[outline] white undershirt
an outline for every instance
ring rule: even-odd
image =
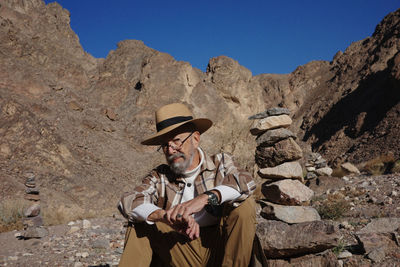
[[[204,161],[204,153],[199,147],[198,149],[200,156],[200,162],[198,166],[192,170],[185,173],[185,178],[183,178],[185,185],[181,202],[182,203],[189,201],[198,196],[198,193],[194,184],[195,178],[199,175],[201,168],[200,168]],[[150,214],[159,209],[162,209],[151,203],[146,203],[138,206],[132,210],[133,217],[140,221],[145,221],[149,224],[153,224],[155,222],[148,221],[147,218]],[[220,191],[221,199],[220,203],[233,200],[240,196],[240,193],[236,190],[228,186],[220,185],[210,190],[216,190]],[[213,216],[207,212],[203,209],[194,215],[196,222],[202,227],[216,224],[219,220],[219,218]]]

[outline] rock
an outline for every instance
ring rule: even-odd
[[[31,194],[25,194],[24,197],[25,199],[34,201],[38,201],[40,200],[40,196],[39,195]]]
[[[40,205],[38,204],[34,204],[29,207],[28,207],[24,213],[25,217],[31,217],[38,216],[40,212]]]
[[[37,194],[35,195],[39,194],[39,189],[36,187],[32,188],[28,187],[27,189],[26,187],[25,193],[28,194]]]
[[[298,162],[287,162],[280,165],[274,167],[268,168],[264,168],[260,169],[258,173],[262,178],[275,179],[297,179],[303,182],[303,172],[301,166]]]
[[[315,152],[308,154],[306,158],[307,160],[307,161],[311,162],[315,162],[321,159],[322,159],[322,157],[319,153]]]
[[[382,261],[385,257],[386,255],[385,248],[381,247],[378,248],[373,250],[369,253],[368,253],[367,257],[373,261],[374,263],[378,263]]]
[[[316,168],[315,173],[319,176],[331,176],[333,171],[332,168],[328,167],[325,167],[317,169]]]
[[[77,226],[72,226],[68,232],[67,234],[71,234],[76,232],[80,230],[81,229]]]
[[[257,146],[271,146],[277,142],[286,139],[290,137],[296,140],[296,136],[289,130],[285,128],[277,128],[279,129],[275,129],[269,130],[264,133],[256,138]]]
[[[48,235],[48,231],[45,228],[41,227],[29,227],[25,230],[24,234],[24,238],[26,239],[35,238],[42,238]]]
[[[306,179],[309,180],[314,179],[319,177],[313,172],[308,172],[306,176]]]
[[[392,218],[384,218],[372,219],[372,221],[363,228],[357,232],[357,234],[374,233],[390,233],[396,231],[400,226],[400,218],[390,217]]]
[[[287,206],[279,205],[267,202],[262,202],[263,210],[262,208],[261,216],[267,219],[272,220],[279,220],[291,224],[307,222],[316,221],[321,220],[321,219],[317,211],[313,207],[299,206]]]
[[[270,221],[261,219],[257,226],[257,234],[260,239],[261,244],[267,258],[275,259],[276,258],[284,258],[295,257],[307,254],[321,252],[334,247],[337,246],[339,236],[337,230],[333,224],[325,221],[316,221],[290,225],[286,223],[278,221]]]
[[[43,226],[43,220],[41,216],[40,215],[38,216],[26,218],[23,218],[23,225],[25,226],[32,227],[36,227]]]
[[[355,174],[359,175],[360,173],[360,172],[357,167],[352,164],[348,162],[341,164],[341,168],[346,172],[349,174]]]
[[[267,147],[257,146],[256,152],[255,159],[256,157],[256,162],[260,168],[273,167],[285,162],[299,160],[302,156],[302,151],[298,144],[291,138],[287,138],[276,143],[271,147]]]
[[[73,221],[71,221],[66,225],[71,226],[75,225],[75,222]]]
[[[259,135],[265,132],[265,131],[278,128],[283,127],[285,128],[291,125],[292,121],[290,117],[287,115],[281,115],[277,116],[274,116],[265,118],[261,120],[257,121],[254,122],[253,125],[250,130],[251,134],[255,135]]]
[[[26,183],[25,181],[25,186],[29,188],[33,188],[37,186],[36,185],[35,181],[27,181]]]
[[[385,250],[390,247],[396,246],[394,243],[390,234],[367,233],[366,233],[364,234],[357,234],[356,236],[359,241],[361,244],[366,254],[368,254],[374,250],[378,249],[379,248],[384,248]]]
[[[82,258],[87,258],[89,255],[89,253],[87,252],[82,252],[81,255]]]
[[[69,101],[68,108],[71,110],[77,111],[81,111],[84,109],[75,101],[71,101],[70,103]]]
[[[84,219],[82,225],[83,225],[83,229],[89,229],[91,226],[91,222],[88,220]]]
[[[105,113],[108,119],[112,120],[110,121],[115,121],[117,118],[117,114],[113,111],[115,110],[110,109],[106,109],[106,112]]]
[[[318,254],[312,254],[299,257],[291,258],[286,260],[282,259],[268,259],[266,266],[277,267],[294,267],[292,266],[301,267],[336,267],[340,266],[339,262],[336,258],[335,254],[332,251],[328,250]]]
[[[299,205],[303,202],[308,201],[314,196],[314,192],[306,186],[299,181],[290,179],[283,180],[267,184],[264,183],[261,190],[266,200],[277,204],[288,205]]]
[[[316,168],[312,166],[308,166],[310,167],[306,167],[306,169],[308,172],[312,172],[316,170]]]
[[[100,249],[108,249],[110,245],[109,241],[105,239],[96,239],[92,241],[92,248],[97,249],[95,248]]]
[[[263,112],[253,115],[247,118],[250,120],[258,119],[262,119],[270,116],[285,115],[290,115],[290,110],[286,108],[275,107],[266,110]]]
[[[327,163],[325,159],[322,158],[318,160],[314,163],[316,168],[318,168],[316,169],[322,168],[327,166]]]
[[[344,259],[352,256],[352,253],[346,250],[341,252],[338,254],[338,259]]]
[[[19,238],[23,237],[23,234],[20,232],[18,232],[14,234],[14,237],[19,239]]]

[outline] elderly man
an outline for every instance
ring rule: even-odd
[[[194,119],[189,109],[184,104],[174,103],[160,108],[156,113],[156,123],[157,133],[143,141],[142,145],[158,145],[165,155],[168,165],[163,164],[152,170],[132,192],[124,194],[119,204],[120,212],[131,222],[126,234],[124,251],[119,266],[154,266],[156,262],[161,266],[249,266],[256,224],[255,215],[255,203],[251,195],[256,186],[250,174],[238,168],[230,155],[225,153],[209,156],[199,147],[201,134],[210,128],[212,124],[210,120],[203,118]]]

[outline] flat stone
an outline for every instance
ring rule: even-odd
[[[345,171],[350,174],[360,174],[360,172],[357,167],[350,163],[351,162],[348,162],[341,164],[341,168]]]
[[[268,202],[262,202],[261,206],[264,206],[262,210],[260,215],[264,218],[271,220],[279,220],[290,224],[294,224],[306,222],[317,221],[321,220],[321,219],[317,211],[313,207],[301,206],[289,206],[279,205]]]
[[[303,173],[302,168],[299,162],[295,161],[296,162],[287,162],[274,167],[268,168],[263,168],[258,171],[258,174],[263,178],[279,180],[282,179],[297,179],[301,181],[302,182],[304,182],[303,177]]]
[[[256,231],[265,254],[268,259],[296,257],[308,254],[321,252],[334,247],[337,246],[339,237],[338,231],[334,225],[327,221],[316,221],[290,225],[284,222],[271,220],[259,219]]]
[[[48,231],[45,228],[41,227],[29,227],[25,230],[24,234],[24,238],[26,239],[35,238],[42,238],[48,235]]]
[[[400,218],[392,217],[388,217],[390,218],[382,218],[374,219],[368,224],[363,228],[357,232],[357,234],[370,233],[390,233],[396,231],[400,226]]]
[[[39,188],[35,187],[32,188],[28,187],[28,189],[27,187],[25,191],[27,195],[28,194],[37,194],[35,195],[39,194]]]
[[[92,241],[92,248],[104,249],[108,249],[110,246],[110,244],[108,240],[104,239],[97,239]]]
[[[25,217],[34,217],[39,215],[40,211],[40,205],[38,204],[34,204],[32,205],[26,209],[24,213]]]
[[[261,190],[266,200],[277,204],[288,205],[299,205],[303,202],[308,201],[314,196],[314,192],[309,188],[299,181],[290,179],[282,180],[268,184],[264,183]]]
[[[257,146],[271,146],[277,142],[288,138],[291,137],[296,140],[296,136],[289,130],[285,128],[277,128],[279,129],[275,129],[269,130],[264,133],[256,138]]]
[[[381,247],[386,249],[394,245],[391,234],[366,233],[364,234],[356,234],[356,236],[362,245],[364,249],[366,254],[368,254],[374,250]]]
[[[276,166],[285,162],[294,161],[302,158],[302,151],[298,144],[291,138],[287,138],[276,143],[271,147],[258,146],[256,150],[255,156],[256,162],[260,168],[271,167]]]
[[[38,216],[26,218],[23,218],[23,225],[25,226],[32,227],[36,227],[43,226],[43,220],[41,216],[39,214]]]
[[[38,201],[40,200],[40,196],[39,195],[31,194],[25,194],[24,197],[25,199],[34,201]]]
[[[267,131],[268,130],[284,127],[282,128],[286,128],[291,125],[292,121],[290,117],[287,115],[280,115],[278,116],[273,116],[265,118],[261,120],[257,121],[254,122],[253,125],[250,130],[251,134],[255,135],[259,135]]]
[[[34,181],[30,182],[28,180],[25,184],[26,187],[31,188],[32,188],[36,187],[36,183]]]
[[[258,113],[247,118],[250,120],[258,119],[262,119],[271,116],[284,115],[290,115],[290,110],[286,108],[276,107],[274,107],[266,110],[260,113]]]
[[[331,176],[333,172],[332,168],[328,167],[325,167],[317,169],[314,171],[318,176]]]
[[[322,157],[319,153],[315,152],[308,154],[306,158],[307,160],[307,161],[311,162],[315,162],[321,159],[322,159]]]

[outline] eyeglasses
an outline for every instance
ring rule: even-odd
[[[167,143],[161,145],[157,150],[157,152],[160,152],[161,148],[164,152],[165,151],[170,147],[175,150],[179,150],[182,147],[186,140],[191,137],[194,132],[191,132],[187,137],[182,140],[178,139],[180,138],[172,140]]]

